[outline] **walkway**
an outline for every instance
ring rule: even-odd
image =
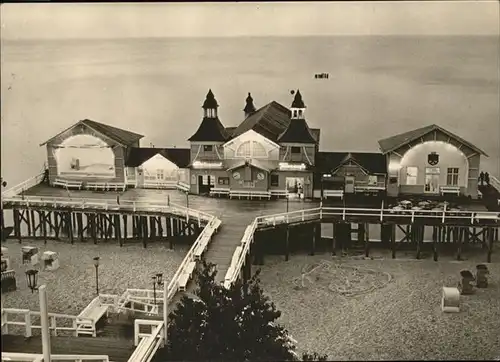
[[[108,355],[111,362],[127,362],[129,358],[132,354],[135,348],[132,341],[121,339],[103,338],[105,337],[96,338],[51,336],[51,354],[94,355]],[[1,340],[3,352],[28,353],[42,353],[42,344],[40,335],[29,338],[17,335],[3,335]]]

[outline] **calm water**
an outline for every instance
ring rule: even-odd
[[[258,108],[273,99],[289,107],[291,101],[290,89],[300,88],[307,106],[307,118],[311,127],[321,127],[321,150],[377,151],[377,139],[436,122],[483,148],[491,156],[484,161],[484,168],[498,175],[500,159],[499,85],[498,81],[499,51],[498,39],[493,37],[305,37],[297,38],[173,39],[98,40],[62,41],[2,41],[1,52],[1,165],[2,175],[12,185],[40,171],[46,157],[45,150],[38,145],[80,119],[89,118],[144,134],[143,145],[168,146],[185,146],[201,119],[201,105],[208,88],[212,88],[220,105],[220,118],[227,127],[242,122],[246,93],[251,91]],[[315,80],[314,73],[330,73],[329,80]]]

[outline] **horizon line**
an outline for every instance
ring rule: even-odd
[[[141,36],[119,37],[62,37],[58,38],[54,37],[41,38],[19,37],[21,38],[11,37],[0,37],[0,41],[56,41],[91,40],[129,40],[152,39],[227,39],[250,38],[309,38],[332,37],[499,37],[499,34],[320,34],[292,35],[286,34],[288,35],[238,35],[190,36],[179,35],[175,36],[164,35],[160,36]]]

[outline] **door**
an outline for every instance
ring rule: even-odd
[[[344,192],[347,193],[354,193],[354,176],[345,176],[345,181]]]
[[[210,175],[199,175],[198,178],[198,188],[199,194],[208,194],[212,188],[215,184],[215,177]]]
[[[439,183],[440,169],[437,167],[427,167],[426,170],[424,191],[427,193],[434,194],[438,194],[439,192]]]

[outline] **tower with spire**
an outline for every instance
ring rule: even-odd
[[[216,160],[219,161],[223,159],[223,154],[222,145],[230,138],[225,128],[218,117],[218,109],[219,105],[211,89],[210,88],[202,105],[203,113],[203,118],[200,125],[197,130],[188,140],[191,144],[191,164],[195,161],[203,162]]]
[[[246,104],[244,109],[243,109],[245,117],[245,119],[256,111],[256,109],[253,102],[253,99],[250,92],[249,92],[247,97],[246,100]]]
[[[297,90],[290,108],[290,121],[286,129],[279,135],[278,140],[281,147],[280,152],[280,161],[285,162],[293,162],[302,163],[308,166],[313,166],[317,149],[318,141],[314,138],[310,129],[305,119],[305,112],[306,106],[299,89]]]

